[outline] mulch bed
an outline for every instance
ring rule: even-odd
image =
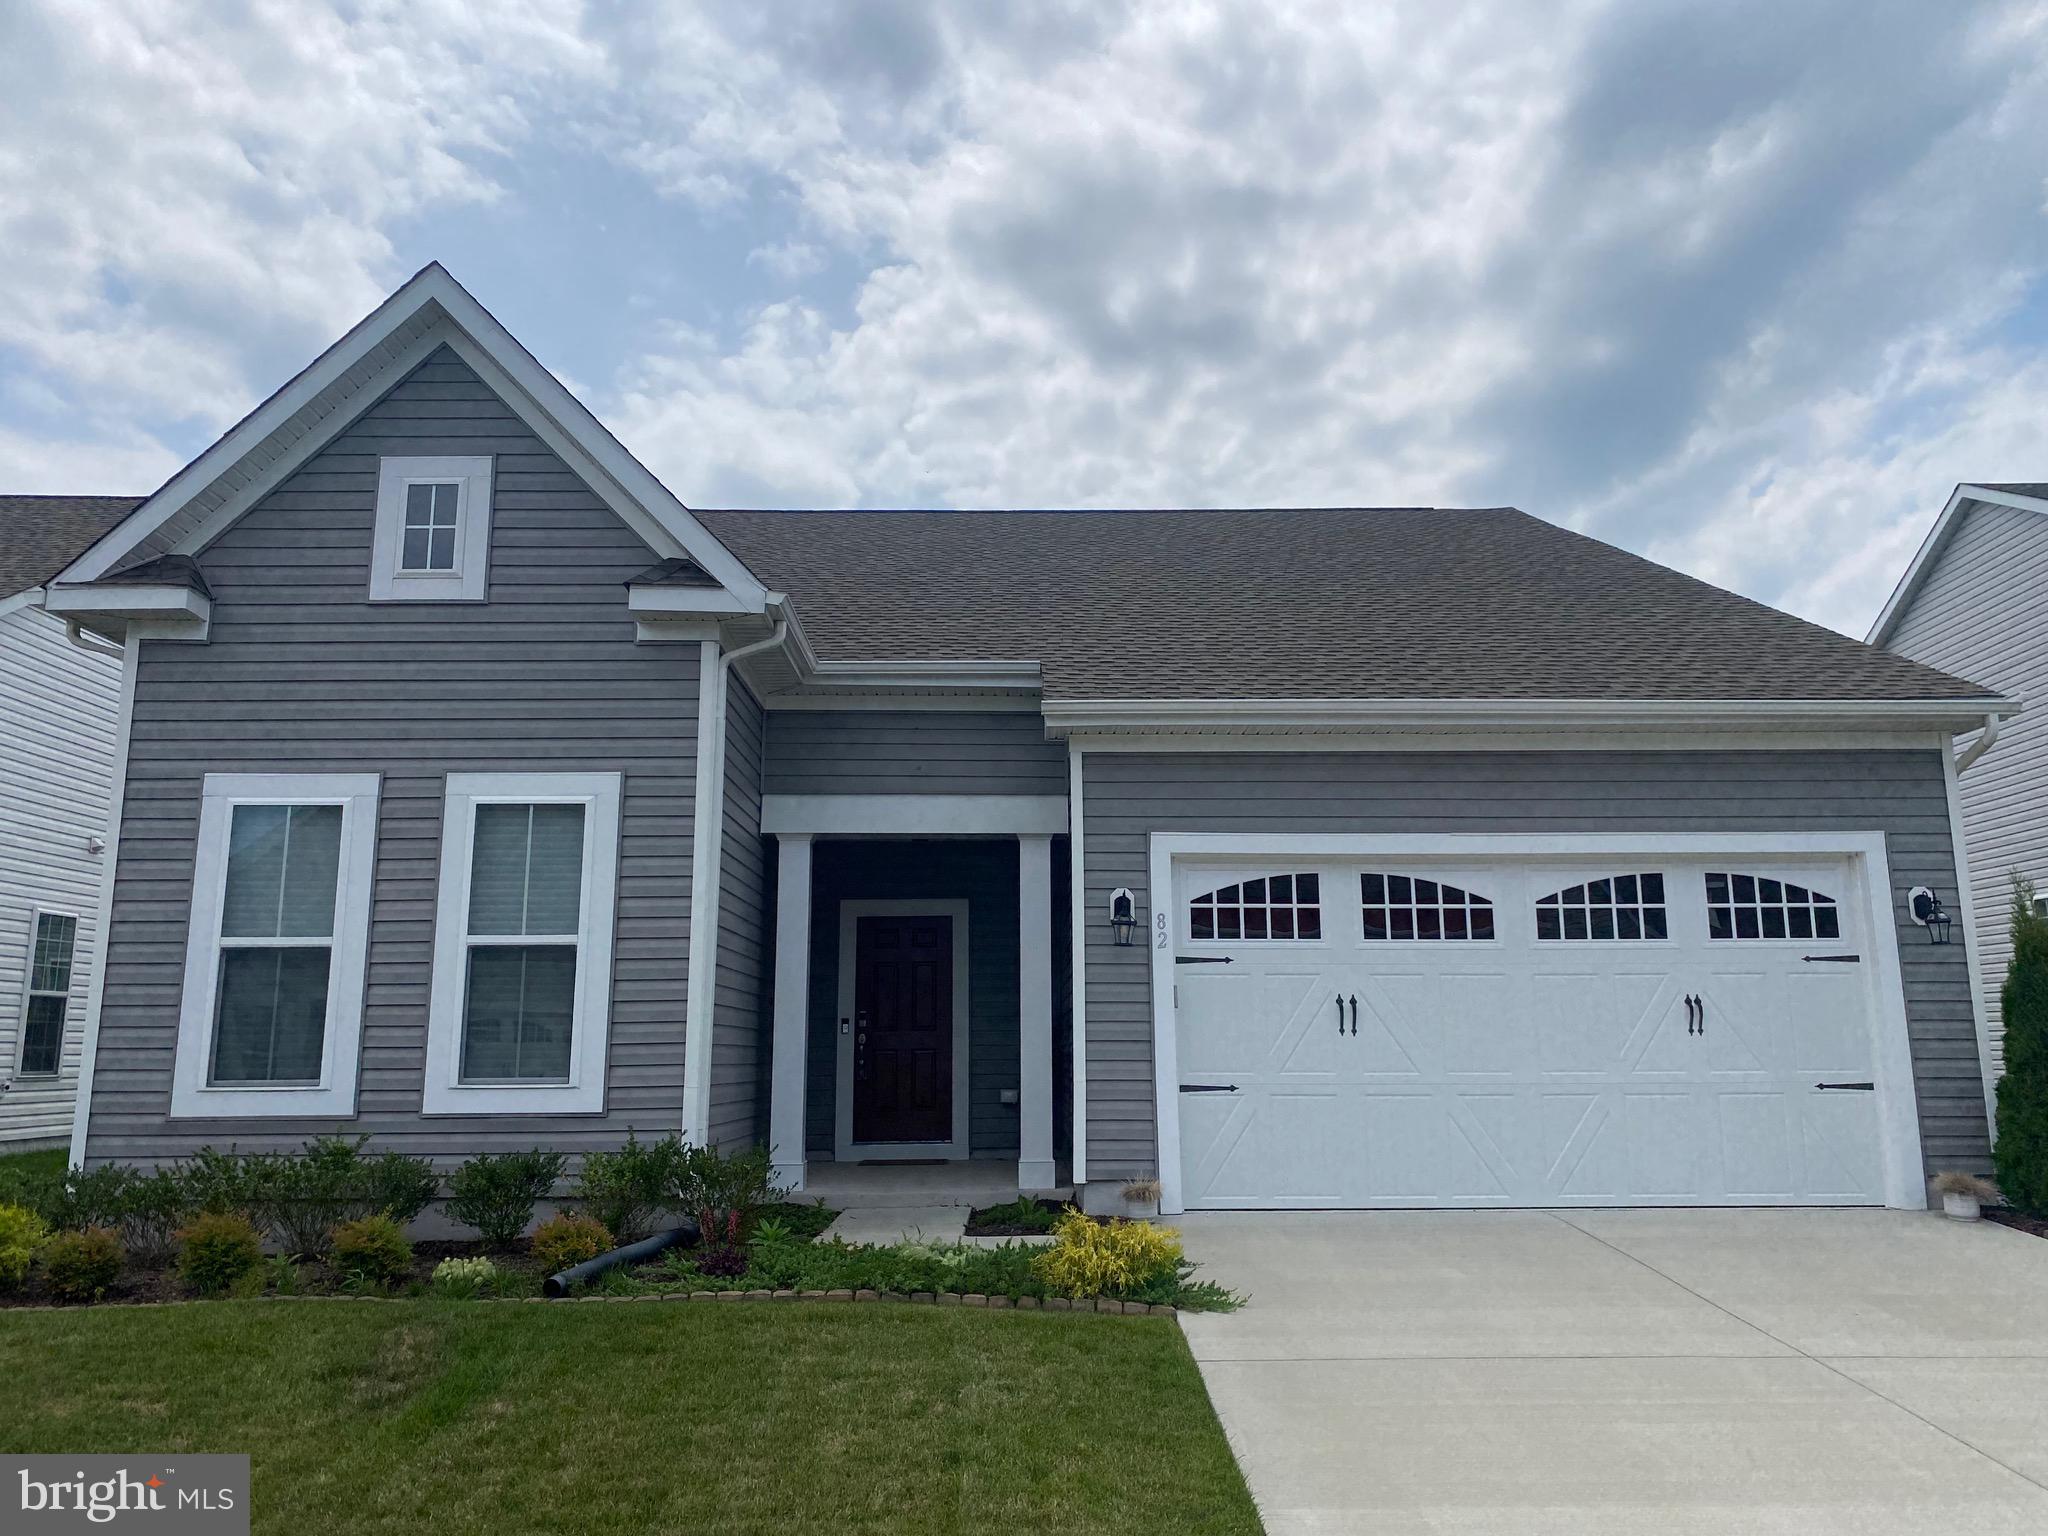
[[[2048,1238],[2048,1220],[2026,1215],[2009,1208],[2000,1207],[1984,1210],[1982,1214],[1985,1219],[2037,1237]]]
[[[1050,1220],[1044,1225],[1032,1225],[1009,1221],[992,1221],[987,1219],[990,1211],[1013,1212],[1019,1202],[1005,1202],[1002,1206],[979,1208],[971,1211],[965,1224],[965,1235],[999,1237],[1044,1236],[1050,1229]],[[1028,1203],[1054,1219],[1067,1208],[1065,1202],[1034,1200]]]

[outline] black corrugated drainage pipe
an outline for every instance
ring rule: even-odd
[[[544,1282],[544,1296],[557,1299],[568,1295],[576,1287],[615,1267],[648,1259],[673,1246],[696,1243],[699,1235],[695,1222],[686,1221],[671,1230],[617,1249],[550,1276]]]

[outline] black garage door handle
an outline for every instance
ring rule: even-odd
[[[1816,1089],[1821,1091],[1836,1090],[1859,1091],[1874,1091],[1874,1082],[1844,1082],[1834,1083],[1822,1082],[1815,1085]]]
[[[1179,1086],[1180,1093],[1233,1093],[1238,1091],[1236,1085],[1199,1085],[1183,1084]]]

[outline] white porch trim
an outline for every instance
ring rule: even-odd
[[[803,834],[784,834],[779,841],[773,1006],[769,1146],[776,1182],[793,1194],[805,1188],[806,1136],[806,1078],[808,1039],[811,924],[813,896],[812,838]]]
[[[1071,1092],[1070,1166],[1073,1183],[1078,1187],[1087,1182],[1086,975],[1087,941],[1084,815],[1084,754],[1080,747],[1069,742],[1070,935],[1072,1000],[1071,1005]]]
[[[914,794],[838,795],[769,794],[762,798],[761,831],[772,836],[790,833],[820,836],[1014,836],[1058,834],[1067,830],[1067,801],[1061,796],[918,795]]]
[[[969,901],[963,899],[845,899],[839,903],[839,955],[834,1153],[838,1161],[933,1159],[967,1161],[970,1150],[970,965]],[[952,921],[953,991],[952,1133],[947,1140],[898,1143],[856,1142],[853,1132],[853,1024],[856,1001],[856,967],[859,917],[875,915],[943,915]]]
[[[1547,858],[1654,853],[1677,857],[1731,855],[1773,856],[1828,855],[1848,858],[1862,889],[1874,963],[1865,973],[1873,1032],[1873,1054],[1887,1206],[1924,1211],[1927,1199],[1895,913],[1884,834],[1871,832],[1680,834],[1373,834],[1289,836],[1282,834],[1152,834],[1149,841],[1151,987],[1158,1173],[1162,1186],[1161,1212],[1172,1215],[1185,1210],[1182,1183],[1174,980],[1178,923],[1173,920],[1174,860],[1192,856],[1240,855],[1441,858]]]
[[[1018,1183],[1023,1190],[1050,1190],[1057,1185],[1053,1121],[1053,1021],[1051,836],[1046,833],[1019,837],[1019,1103],[1020,1109]]]

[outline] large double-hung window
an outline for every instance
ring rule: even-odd
[[[427,1113],[582,1113],[602,1110],[620,800],[618,774],[450,774],[447,787],[424,1108]]]
[[[204,781],[172,1104],[177,1116],[252,1116],[353,1113],[355,1100],[378,791],[377,775],[212,775]]]

